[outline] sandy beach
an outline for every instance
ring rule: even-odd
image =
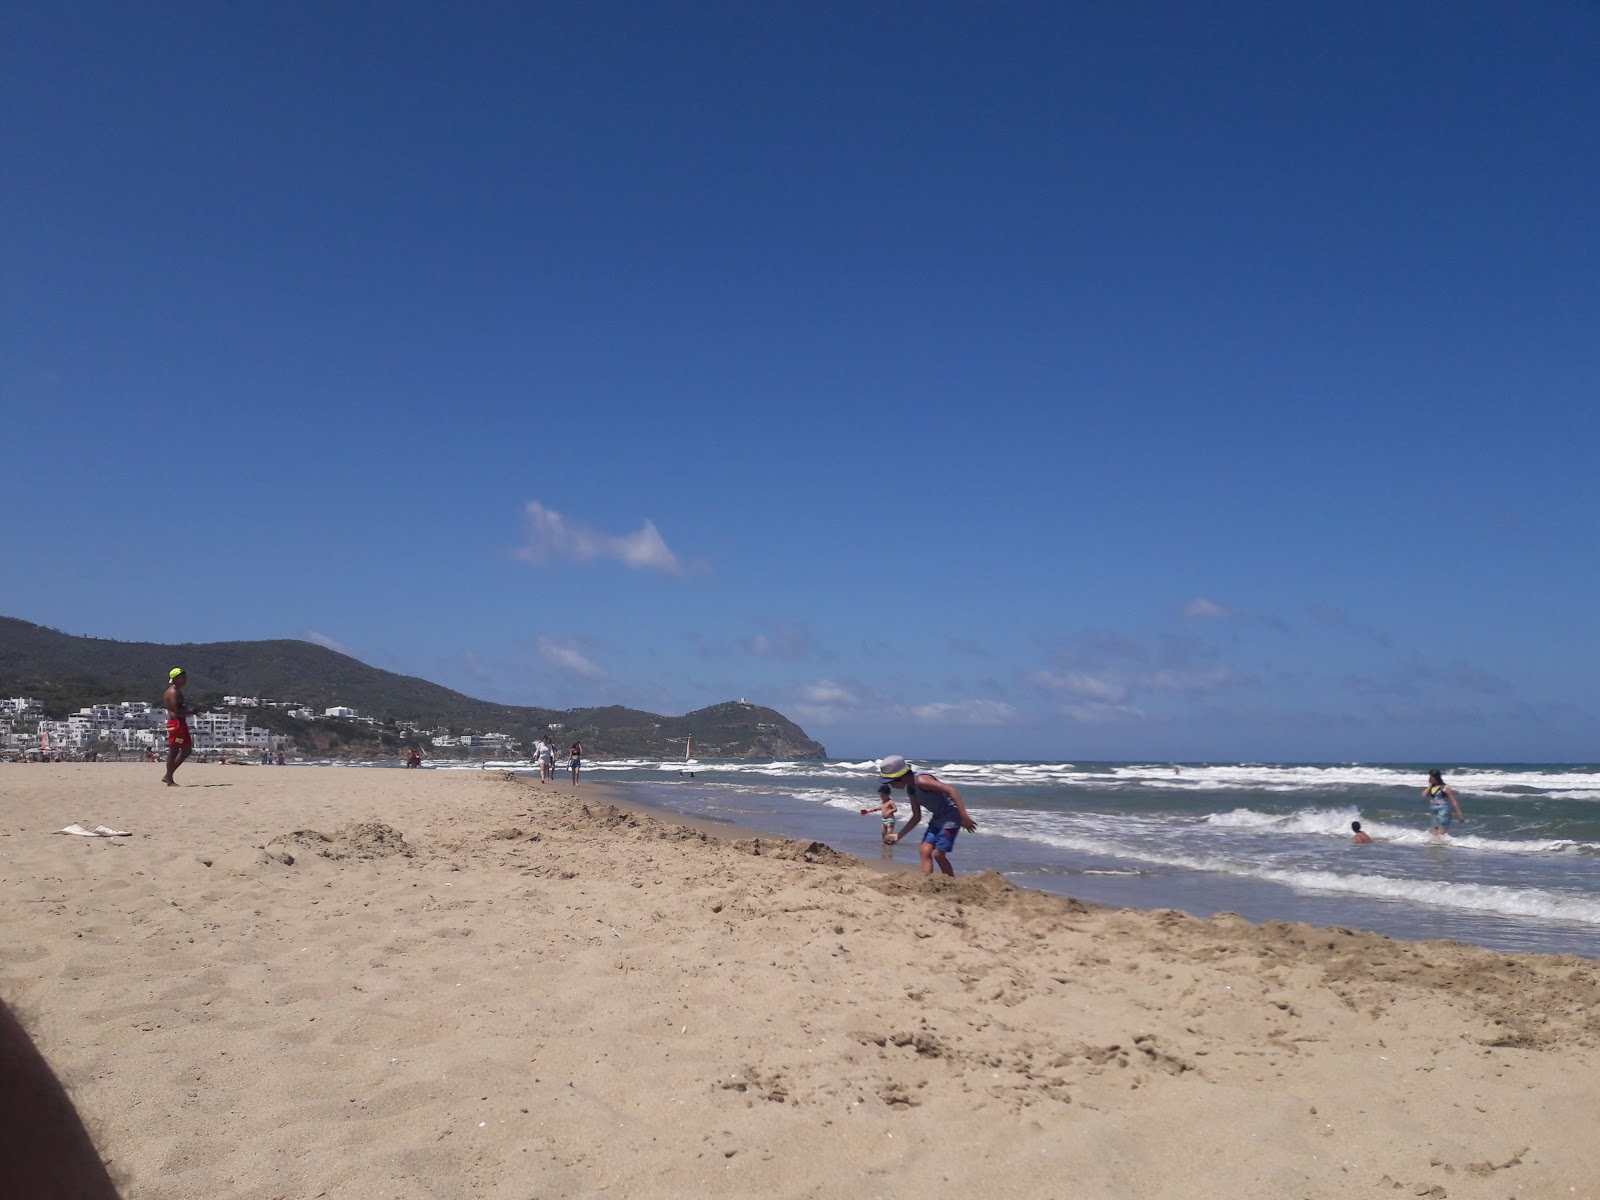
[[[1451,943],[1405,943],[1358,931],[1109,909],[1018,889],[992,873],[946,880],[877,869],[815,843],[697,829],[617,805],[604,788],[459,772],[186,765],[170,790],[150,765],[0,766],[0,990],[61,1076],[127,1200],[246,1198],[697,1196],[892,1197],[1449,1197],[1487,1200],[1600,1197],[1600,1145],[1593,1132],[1600,1050],[1600,969],[1587,958],[1506,955]],[[52,834],[72,822],[131,831],[124,839]]]

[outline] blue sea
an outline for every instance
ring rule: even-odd
[[[1432,838],[1422,794],[1428,767],[1374,764],[1221,764],[929,761],[916,764],[959,788],[979,829],[960,836],[951,860],[960,873],[992,868],[1020,885],[1113,905],[1183,911],[1199,916],[1231,911],[1255,922],[1277,919],[1371,930],[1406,939],[1454,939],[1493,948],[1600,957],[1600,766],[1539,764],[1439,765],[1468,818],[1443,843]],[[916,838],[892,849],[881,846],[878,818],[858,811],[876,804],[875,762],[704,761],[693,764],[632,760],[587,764],[584,778],[622,787],[639,805],[755,830],[816,840],[866,859],[916,864]],[[1349,825],[1359,819],[1375,843],[1355,846]],[[490,764],[526,772],[528,763]]]

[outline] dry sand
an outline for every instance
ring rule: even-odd
[[[814,843],[712,836],[610,804],[603,788],[431,771],[184,766],[179,789],[159,787],[159,765],[0,766],[0,987],[68,1086],[126,1198],[703,1197],[1438,1197],[1533,1200],[1600,1196],[1600,1013],[1596,963],[1573,957],[1511,956],[1448,943],[1405,943],[1347,930],[1105,909],[1017,889],[991,873],[948,880],[875,870]],[[126,840],[51,836],[72,821],[134,831]]]

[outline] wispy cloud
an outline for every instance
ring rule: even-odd
[[[1508,697],[1513,690],[1510,682],[1503,678],[1481,672],[1463,662],[1456,662],[1443,667],[1435,666],[1418,655],[1412,655],[1404,666],[1378,676],[1350,674],[1341,679],[1342,685],[1356,695],[1395,703],[1398,709],[1407,709],[1411,702],[1424,696],[1462,692],[1493,698]]]
[[[1213,694],[1232,688],[1251,686],[1255,681],[1226,666],[1191,664],[1183,655],[1164,650],[1163,656],[1175,660],[1174,664],[1152,670],[1092,672],[1074,669],[1059,671],[1033,669],[1025,673],[1026,681],[1044,690],[1061,692],[1093,703],[1082,711],[1092,716],[1099,705],[1109,710],[1138,711],[1127,708],[1125,701],[1138,693]]]
[[[1040,669],[1028,671],[1026,678],[1035,685],[1050,690],[1059,691],[1100,701],[1118,703],[1127,698],[1129,689],[1126,683],[1110,675],[1098,675],[1083,671],[1075,670],[1056,672]]]
[[[304,640],[345,655],[355,657],[353,648],[329,636],[314,630],[304,630],[303,636]]]
[[[795,693],[794,714],[802,721],[824,726],[828,726],[855,720],[868,702],[858,689],[829,679],[822,679],[799,687]]]
[[[809,632],[797,625],[784,619],[775,619],[764,623],[765,627],[750,638],[746,645],[749,652],[754,656],[789,661],[799,661],[811,657],[811,645]]]
[[[1512,689],[1509,681],[1499,677],[1486,674],[1461,664],[1456,664],[1446,670],[1446,680],[1452,685],[1487,696],[1501,696],[1508,695]]]
[[[490,672],[480,655],[473,651],[469,650],[464,652],[462,657],[466,671],[477,681],[487,681],[490,677]]]
[[[807,704],[858,707],[862,702],[856,693],[843,685],[830,680],[820,680],[800,688],[798,693],[801,700]]]
[[[1013,706],[1005,702],[985,699],[972,699],[958,702],[934,702],[910,707],[909,712],[916,719],[930,724],[987,727],[1008,725],[1016,722],[1019,714]]]
[[[1149,652],[1142,643],[1122,633],[1104,630],[1091,630],[1078,639],[1077,649],[1068,653],[1075,662],[1104,663],[1113,661],[1146,662],[1149,658]]]
[[[526,543],[512,551],[514,557],[537,566],[544,566],[556,561],[585,562],[606,558],[615,559],[630,567],[653,570],[676,576],[686,573],[684,564],[668,547],[654,524],[647,519],[638,530],[628,534],[611,535],[570,519],[536,501],[529,501],[525,507],[528,536]]]
[[[1319,604],[1311,607],[1309,611],[1314,619],[1332,627],[1370,639],[1385,649],[1392,647],[1392,637],[1382,630],[1359,622],[1344,610],[1335,606]]]
[[[1196,596],[1180,607],[1178,614],[1181,618],[1192,621],[1224,621],[1264,627],[1285,634],[1293,632],[1290,626],[1283,618],[1269,613],[1245,612],[1229,608],[1204,596]]]
[[[1233,615],[1229,609],[1203,596],[1196,596],[1180,608],[1180,615],[1188,619],[1207,620],[1225,620]]]
[[[1130,724],[1144,719],[1144,713],[1137,708],[1122,704],[1091,702],[1069,705],[1063,708],[1064,715],[1077,724],[1091,725]]]
[[[1206,668],[1170,669],[1153,672],[1141,681],[1148,688],[1167,692],[1212,694],[1229,688],[1243,686],[1251,681],[1229,668],[1219,666]]]
[[[608,680],[608,673],[586,657],[575,644],[558,642],[541,634],[536,640],[535,649],[541,659],[560,670],[596,682]]]

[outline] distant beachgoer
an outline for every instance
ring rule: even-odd
[[[554,748],[547,737],[543,737],[538,744],[537,753],[541,774],[541,782],[546,782],[554,778]]]
[[[1373,842],[1371,836],[1364,832],[1361,825],[1361,822],[1358,820],[1351,823],[1351,828],[1354,834],[1354,842],[1357,844],[1368,844]]]
[[[187,707],[182,691],[186,683],[186,672],[181,668],[173,668],[169,673],[169,686],[164,695],[164,703],[168,716],[166,726],[168,747],[166,759],[166,773],[162,782],[169,786],[175,786],[174,773],[193,753],[193,738],[186,719],[190,715],[198,715],[199,710]]]
[[[1454,792],[1443,780],[1441,771],[1436,769],[1429,772],[1429,783],[1421,795],[1430,808],[1432,817],[1430,831],[1433,836],[1442,838],[1447,832],[1451,822],[1452,810],[1455,819],[1461,823],[1466,823]]]
[[[882,822],[882,839],[885,845],[893,845],[895,840],[896,805],[891,797],[883,796],[880,806],[873,808],[865,808],[859,811],[861,815],[878,814]]]
[[[582,750],[580,742],[574,742],[570,748],[569,761],[572,782],[576,785],[580,782],[580,778],[582,763]]]
[[[955,874],[948,858],[960,830],[975,831],[977,826],[967,811],[959,791],[931,774],[918,772],[900,755],[885,757],[879,764],[879,795],[886,800],[892,799],[892,789],[905,788],[912,810],[910,820],[895,834],[890,834],[889,844],[895,844],[921,822],[923,808],[927,807],[929,823],[919,848],[922,874],[931,874],[935,864],[947,877]]]

